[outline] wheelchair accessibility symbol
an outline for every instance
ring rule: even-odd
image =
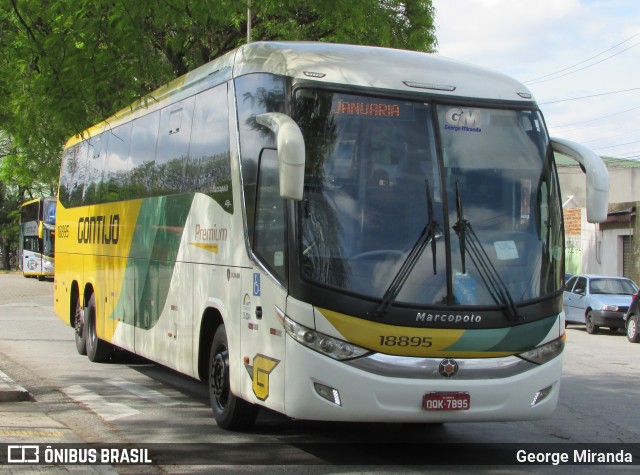
[[[253,295],[256,296],[260,296],[261,294],[260,281],[260,274],[258,273],[254,273],[253,276]]]

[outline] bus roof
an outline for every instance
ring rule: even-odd
[[[49,201],[56,202],[58,197],[54,196],[46,196],[48,197],[44,197],[34,198],[20,204],[21,207],[26,206],[43,201]]]
[[[264,72],[324,83],[341,84],[388,90],[422,93],[447,97],[505,101],[534,102],[533,96],[526,86],[506,75],[472,65],[433,54],[377,47],[307,42],[255,42],[240,47],[166,84],[102,122],[88,129],[80,136],[72,137],[67,143],[67,147],[125,121],[131,120],[170,103],[167,99],[174,96],[177,101],[181,96],[191,94],[190,89],[196,86],[202,89],[221,83],[229,79],[251,73]]]
[[[386,48],[324,43],[285,42],[281,43],[254,43],[239,47],[235,61],[234,76],[263,71],[303,79],[311,79],[325,82],[393,90],[439,94],[447,96],[514,101],[532,100],[532,94],[523,84],[503,74],[433,54]]]

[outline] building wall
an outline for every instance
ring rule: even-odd
[[[586,181],[585,176],[578,167],[558,167],[564,212],[566,272],[573,273],[586,273],[623,276],[623,236],[633,236],[640,232],[638,228],[640,224],[635,218],[635,212],[629,215],[628,221],[598,224],[588,223],[586,219]],[[623,209],[635,209],[640,201],[640,169],[621,168],[609,167],[610,190],[609,197],[609,213],[616,212]],[[640,239],[634,239],[632,269],[626,276],[640,284]]]

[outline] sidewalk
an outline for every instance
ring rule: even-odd
[[[75,433],[59,422],[48,416],[39,406],[28,391],[14,381],[0,369],[0,443],[20,444],[29,443],[78,443],[82,442]]]
[[[7,371],[12,368],[10,360],[0,353],[0,452],[8,459],[8,447],[38,445],[44,447],[49,444],[80,444],[84,442],[74,431],[47,413],[47,403],[40,402],[31,394],[30,390],[17,383]],[[2,288],[0,295],[0,310],[14,312],[16,307],[25,307],[30,312],[46,307],[50,308],[52,300],[51,294],[52,288],[34,279],[24,279],[20,273],[13,272],[9,273],[0,273],[0,284]],[[0,473],[27,475],[32,474],[49,473],[108,474],[112,475],[118,472],[108,465],[97,466],[77,465],[18,464],[2,465],[0,460]],[[32,390],[37,393],[34,386]]]
[[[30,395],[27,390],[16,383],[7,375],[4,372],[0,371],[0,403],[5,402],[26,401],[30,400]]]
[[[14,446],[57,444],[79,444],[83,442],[73,431],[44,412],[26,389],[19,385],[0,370],[0,445],[7,444]],[[117,471],[111,465],[52,465],[44,464],[32,465],[19,463],[8,465],[0,465],[0,472],[15,475],[25,475],[47,473],[56,473],[61,474],[68,473],[110,475],[117,475]],[[127,473],[137,473],[133,470]]]

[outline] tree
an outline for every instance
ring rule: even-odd
[[[10,256],[16,254],[19,226],[19,206],[20,202],[15,191],[6,186],[4,182],[0,182],[0,269],[10,269]]]
[[[67,138],[102,120],[163,84],[213,59],[245,42],[247,23],[247,2],[235,0],[162,0],[158,2],[126,0],[0,0],[0,98],[0,128],[11,139],[11,146],[0,164],[0,175],[5,182],[14,183],[31,193],[55,192],[61,149]],[[347,3],[328,0],[251,0],[252,36],[254,40],[307,40],[354,43],[432,51],[435,44],[432,0],[351,0]]]

